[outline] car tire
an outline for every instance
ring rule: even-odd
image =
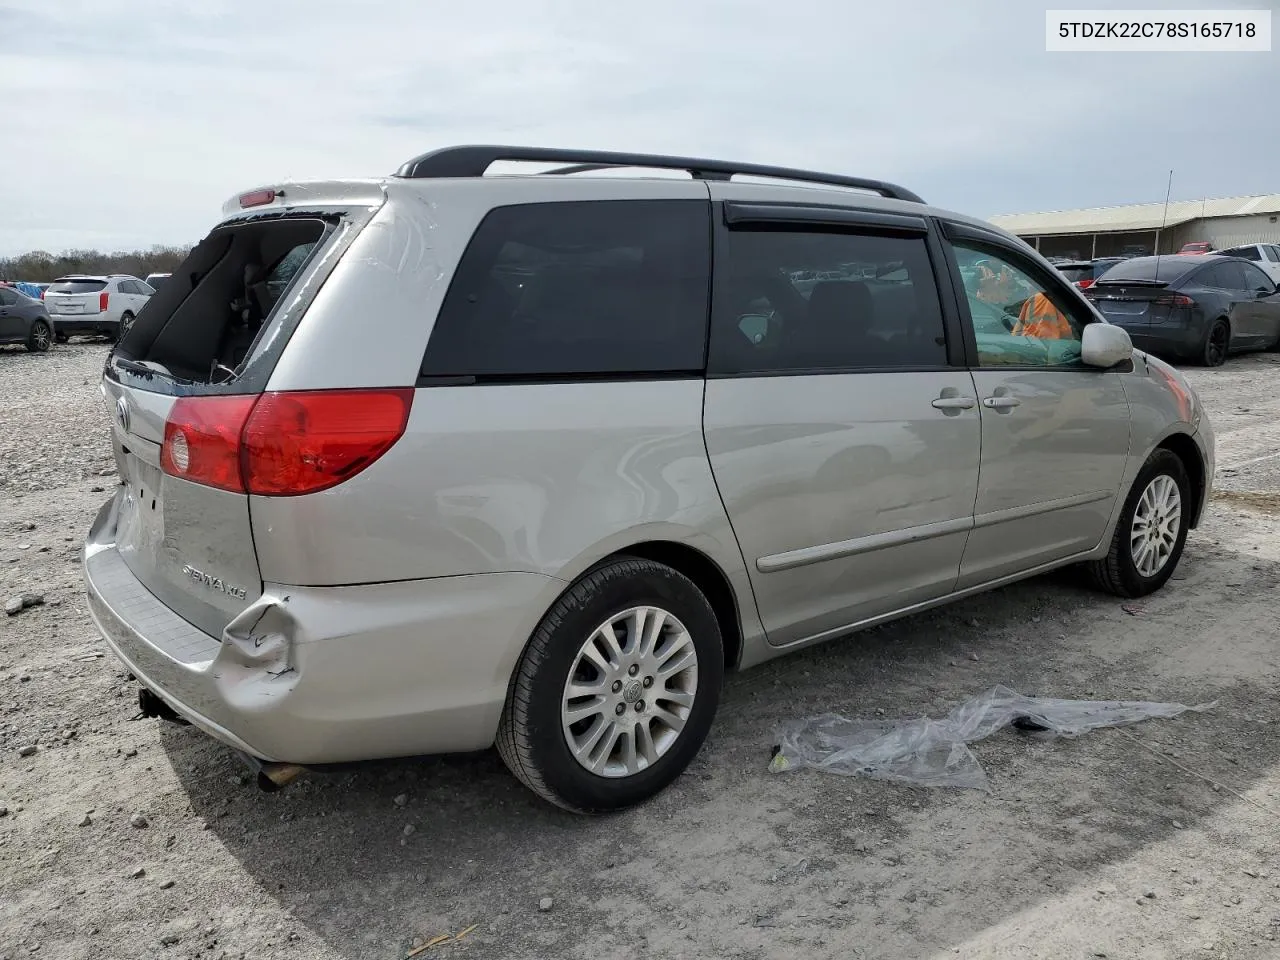
[[[69,334],[62,332],[55,332],[55,339],[57,343],[64,344],[69,341]]]
[[[500,722],[496,745],[503,760],[519,780],[549,802],[577,813],[601,813],[633,806],[660,792],[688,766],[703,744],[717,708],[724,671],[724,657],[719,624],[710,603],[694,583],[675,569],[646,559],[623,557],[607,561],[587,572],[561,595],[536,628],[515,670]],[[637,610],[647,611],[637,624]]]
[[[133,324],[135,318],[133,313],[129,311],[125,311],[121,316],[117,329],[114,332],[113,339],[118,342],[126,337]]]
[[[1229,322],[1224,318],[1219,318],[1210,327],[1206,334],[1198,359],[1201,365],[1208,367],[1216,367],[1224,364],[1229,354],[1230,346],[1230,329]]]
[[[25,345],[27,350],[31,352],[46,352],[53,340],[53,332],[47,322],[41,319],[37,319],[32,324]]]
[[[1086,565],[1096,586],[1105,591],[1124,598],[1140,597],[1156,591],[1166,583],[1176,568],[1184,548],[1193,509],[1191,485],[1183,461],[1171,451],[1162,448],[1153,452],[1136,477],[1116,525],[1109,551],[1105,557]],[[1177,516],[1170,530],[1169,518],[1175,506]],[[1172,491],[1176,491],[1176,504],[1172,502]]]

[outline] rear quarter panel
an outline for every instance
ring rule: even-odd
[[[537,572],[569,582],[605,556],[644,541],[668,539],[695,548],[713,560],[727,576],[739,602],[745,638],[757,634],[754,601],[741,554],[710,471],[702,431],[703,380],[440,387],[417,389],[407,432],[389,453],[356,477],[328,491],[296,498],[251,498],[254,536],[264,580],[285,584],[336,585],[503,572]]]

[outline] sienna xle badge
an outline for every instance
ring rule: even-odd
[[[1102,588],[1129,597],[1166,583],[1205,504],[1213,471],[1213,432],[1194,393],[1177,371],[1139,351],[1033,249],[983,222],[930,207],[903,187],[860,178],[695,159],[506,147],[456,147],[424,155],[385,179],[271,185],[232,199],[217,226],[149,300],[109,359],[102,382],[122,484],[91,527],[83,559],[91,612],[113,650],[142,685],[144,712],[187,721],[251,759],[276,784],[308,765],[497,747],[516,776],[548,800],[578,811],[611,810],[646,799],[675,779],[705,742],[726,671],[1066,564],[1084,564]],[[551,174],[484,176],[493,162],[551,163]],[[622,167],[687,171],[689,178],[592,175]]]

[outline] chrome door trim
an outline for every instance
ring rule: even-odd
[[[836,559],[844,558],[885,548],[899,546],[970,530],[973,526],[973,517],[962,517],[843,541],[806,547],[777,554],[758,558],[755,562],[756,569],[762,573],[776,572]]]
[[[1026,518],[1055,511],[1085,505],[1115,497],[1115,491],[1095,491],[1087,493],[991,512],[975,516],[973,525],[975,529]]]

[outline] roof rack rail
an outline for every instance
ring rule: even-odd
[[[568,164],[545,174],[570,174],[625,167],[684,170],[696,179],[726,181],[736,175],[760,177],[854,188],[874,192],[884,197],[918,203],[924,202],[917,194],[898,185],[871,179],[824,173],[801,169],[686,157],[587,150],[491,145],[464,145],[444,148],[415,157],[402,165],[395,175],[404,178],[466,178],[483,176],[492,164],[499,161],[521,161]]]

